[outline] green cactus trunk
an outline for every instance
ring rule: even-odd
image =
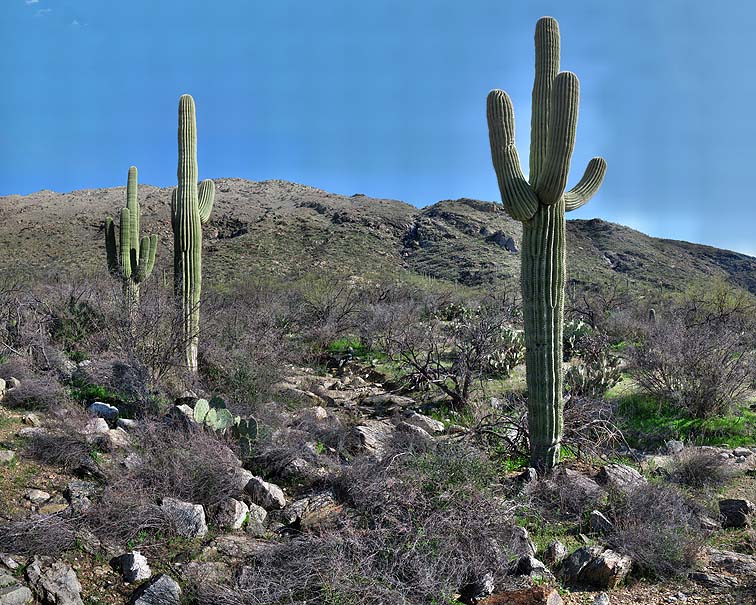
[[[564,292],[566,272],[566,245],[565,212],[577,209],[587,202],[599,188],[606,172],[606,164],[602,158],[592,158],[582,178],[572,190],[565,191],[575,138],[579,103],[579,81],[573,73],[559,71],[560,40],[557,22],[548,16],[537,21],[535,36],[535,79],[532,96],[533,100],[529,179],[524,178],[515,144],[514,112],[509,96],[499,89],[489,92],[487,112],[492,157],[505,209],[512,217],[523,222],[522,264],[521,275],[524,308],[528,399],[528,421],[532,465],[540,471],[548,470],[558,463],[562,436],[563,395],[562,349]]]
[[[185,363],[190,372],[196,373],[199,336],[202,269],[202,226],[209,218],[214,199],[214,185],[212,181],[205,181],[198,185],[196,117],[194,99],[189,95],[182,95],[179,104],[178,137],[178,187],[174,190],[172,198],[172,224],[174,235],[174,290],[181,315],[185,348]]]
[[[562,431],[563,391],[563,376],[562,372],[564,287],[566,278],[565,247],[566,226],[564,205],[561,201],[554,205],[541,208],[532,219],[523,225],[523,236],[521,266],[521,278],[524,310],[528,399],[528,423],[532,458],[538,467],[551,468],[558,463]]]
[[[118,239],[116,239],[115,225],[112,218],[107,218],[105,228],[107,262],[109,273],[122,281],[122,291],[130,320],[134,322],[139,306],[140,284],[152,274],[156,256],[158,240],[157,234],[139,239],[141,212],[138,201],[138,176],[136,167],[132,166],[129,170],[127,184],[127,205],[121,209],[118,230]]]

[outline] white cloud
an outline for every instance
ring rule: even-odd
[[[77,21],[79,20],[74,19],[71,23],[72,26],[78,26],[81,24]]]
[[[39,3],[39,0],[25,0],[26,4],[29,5],[35,4]]]
[[[43,17],[47,15],[52,12],[52,9],[48,8],[44,8],[46,9],[38,9],[36,12],[35,16],[38,17]]]

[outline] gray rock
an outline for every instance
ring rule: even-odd
[[[7,379],[6,384],[6,392],[9,390],[13,389],[18,388],[21,386],[21,381],[16,378],[11,376]]]
[[[419,427],[430,434],[443,433],[445,428],[443,423],[425,415],[413,412],[403,420],[409,424]]]
[[[229,534],[218,538],[212,542],[208,550],[208,555],[213,551],[229,557],[240,559],[245,559],[254,555],[266,549],[271,545],[267,542],[242,534]]]
[[[124,429],[120,428],[116,428],[108,431],[107,435],[109,450],[122,449],[128,449],[131,445],[130,437]]]
[[[243,525],[248,516],[249,508],[245,503],[233,498],[228,498],[216,507],[213,517],[216,524],[222,528],[228,530],[233,530],[240,529]]]
[[[756,578],[756,556],[748,555],[740,553],[709,548],[707,550],[708,566],[723,570],[735,575],[742,577]]]
[[[248,518],[245,530],[247,533],[253,537],[262,537],[265,533],[266,528],[267,512],[265,509],[251,502],[248,506]]]
[[[563,561],[561,570],[561,574],[566,581],[573,583],[579,582],[581,574],[587,565],[595,558],[601,554],[603,548],[599,546],[585,546],[576,550]]]
[[[50,500],[51,496],[50,494],[42,490],[32,488],[26,491],[24,495],[24,498],[32,503],[37,505],[42,504]]]
[[[684,450],[685,446],[682,441],[674,440],[670,440],[666,442],[666,449],[667,453],[674,455],[681,453]]]
[[[134,452],[127,454],[122,463],[125,468],[130,471],[133,471],[137,469],[143,464],[143,460],[141,456]]]
[[[33,602],[33,595],[31,591],[28,587],[15,583],[4,586],[0,585],[0,605],[27,605]]]
[[[346,444],[351,453],[357,455],[369,455],[377,457],[381,457],[385,451],[386,445],[394,430],[394,426],[390,422],[382,420],[367,420],[363,424],[353,427],[346,437]]]
[[[22,563],[17,560],[11,555],[7,553],[0,553],[0,563],[12,571],[17,569],[22,566]]]
[[[268,510],[285,508],[286,503],[285,496],[282,489],[278,486],[272,483],[268,483],[258,476],[253,476],[247,483],[244,489],[254,503]]]
[[[138,422],[136,420],[123,418],[118,418],[116,422],[116,427],[129,431],[134,429],[138,426]]]
[[[432,436],[428,432],[422,428],[413,424],[406,422],[402,421],[396,426],[397,430],[417,437],[419,441],[429,442],[433,440]]]
[[[552,567],[558,565],[567,557],[568,553],[566,546],[558,540],[554,540],[547,545],[543,558],[546,563]]]
[[[593,605],[610,605],[610,601],[609,596],[606,592],[603,592],[596,596],[594,600]]]
[[[120,413],[117,407],[111,405],[103,402],[94,402],[87,408],[88,414],[104,419],[110,423],[115,423]]]
[[[748,500],[744,499],[723,499],[719,501],[719,509],[723,528],[741,528],[749,526],[753,515],[756,511],[756,506]]]
[[[110,429],[108,424],[106,420],[98,417],[93,419],[89,420],[83,429],[82,433],[89,436],[107,434]]]
[[[612,532],[614,528],[614,524],[604,515],[600,511],[594,510],[590,513],[589,520],[589,526],[594,533],[606,534]]]
[[[5,464],[11,464],[15,459],[15,452],[11,450],[0,450],[0,465]]]
[[[234,474],[231,480],[233,485],[238,491],[238,495],[245,493],[245,489],[248,484],[255,476],[252,472],[240,467],[235,469]]]
[[[0,401],[1,401],[5,394],[7,387],[6,381],[4,379],[0,378]]]
[[[753,453],[749,448],[743,447],[737,447],[739,448],[735,448],[732,452],[733,456],[738,457],[748,457],[752,455]]]
[[[180,605],[181,599],[181,589],[178,583],[169,576],[164,574],[160,574],[139,587],[132,595],[129,601],[129,605]]]
[[[87,511],[92,506],[92,500],[96,495],[98,488],[97,484],[92,482],[79,480],[71,480],[67,485],[64,491],[64,495],[70,504],[73,511],[78,513]]]
[[[22,418],[22,422],[27,425],[33,427],[40,427],[42,424],[41,420],[37,414],[31,412],[26,414]]]
[[[315,406],[301,409],[295,416],[295,420],[299,423],[305,422],[310,423],[314,423],[316,424],[327,420],[329,416],[328,412],[323,406]]]
[[[139,551],[133,551],[115,558],[111,561],[111,565],[119,572],[121,573],[125,582],[130,583],[145,580],[151,577],[152,573],[147,560]]]
[[[520,483],[523,488],[530,486],[536,483],[538,478],[536,469],[532,467],[528,467],[521,473],[515,479]]]
[[[723,590],[730,590],[737,587],[739,583],[737,579],[728,575],[711,573],[709,572],[692,572],[687,575],[689,579],[710,589]]]
[[[625,493],[639,486],[647,483],[647,480],[635,469],[627,465],[621,464],[608,464],[601,468],[596,478],[597,482],[609,489],[618,492]]]
[[[629,573],[632,567],[632,558],[607,549],[602,552],[588,563],[582,571],[580,575],[580,581],[598,588],[614,588],[623,582]]]
[[[185,502],[172,498],[164,498],[160,506],[161,509],[170,520],[174,527],[177,534],[183,537],[190,538],[201,537],[207,534],[208,530],[205,519],[204,509],[202,505]]]
[[[26,577],[36,598],[45,605],[83,605],[80,594],[82,588],[75,573],[71,567],[61,561],[54,560],[48,557],[39,557],[35,556],[32,562],[26,569]]]
[[[550,571],[543,562],[532,556],[524,556],[519,558],[513,567],[513,575],[522,575],[529,576],[532,578],[551,579],[553,577]]]
[[[493,574],[489,572],[467,583],[459,589],[460,596],[459,600],[466,603],[475,602],[492,594],[495,587],[495,582]]]
[[[194,561],[184,564],[181,571],[183,579],[196,585],[217,584],[224,584],[229,585],[232,581],[232,569],[228,564],[221,562],[199,562]]]
[[[521,556],[531,556],[535,557],[536,551],[536,546],[530,538],[528,532],[525,528],[518,526],[513,526],[510,530],[510,549],[512,553]]]

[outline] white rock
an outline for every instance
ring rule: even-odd
[[[266,509],[281,509],[285,507],[286,503],[285,496],[281,488],[273,483],[269,483],[258,477],[252,476],[244,488],[246,493],[249,495],[254,503]]]

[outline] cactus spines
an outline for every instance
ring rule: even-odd
[[[215,189],[213,181],[207,180],[198,184],[196,118],[194,99],[186,94],[181,96],[179,103],[178,136],[178,187],[173,191],[171,205],[174,239],[174,290],[182,316],[183,332],[186,345],[186,365],[190,371],[196,373],[199,330],[199,309],[201,293],[201,280],[202,224],[208,222],[213,205]]]
[[[139,299],[139,286],[152,272],[155,261],[158,242],[158,235],[139,237],[141,212],[138,201],[138,180],[137,167],[131,166],[128,171],[126,207],[122,208],[120,212],[118,230],[120,230],[116,239],[116,228],[112,218],[107,217],[105,227],[107,265],[109,273],[122,280],[124,295],[131,313]]]
[[[559,72],[560,54],[559,28],[555,19],[545,16],[537,22],[535,34],[535,78],[532,95],[533,105],[531,125],[530,170],[528,179],[523,175],[515,143],[514,111],[509,96],[502,90],[491,91],[486,102],[492,158],[505,210],[514,218],[523,222],[521,278],[524,306],[528,400],[528,418],[532,465],[542,471],[554,467],[559,461],[562,433],[563,393],[562,350],[564,291],[566,272],[565,212],[579,208],[597,192],[605,176],[606,164],[602,158],[592,158],[583,177],[573,189],[565,191],[575,140],[579,101],[579,80],[570,72]]]

